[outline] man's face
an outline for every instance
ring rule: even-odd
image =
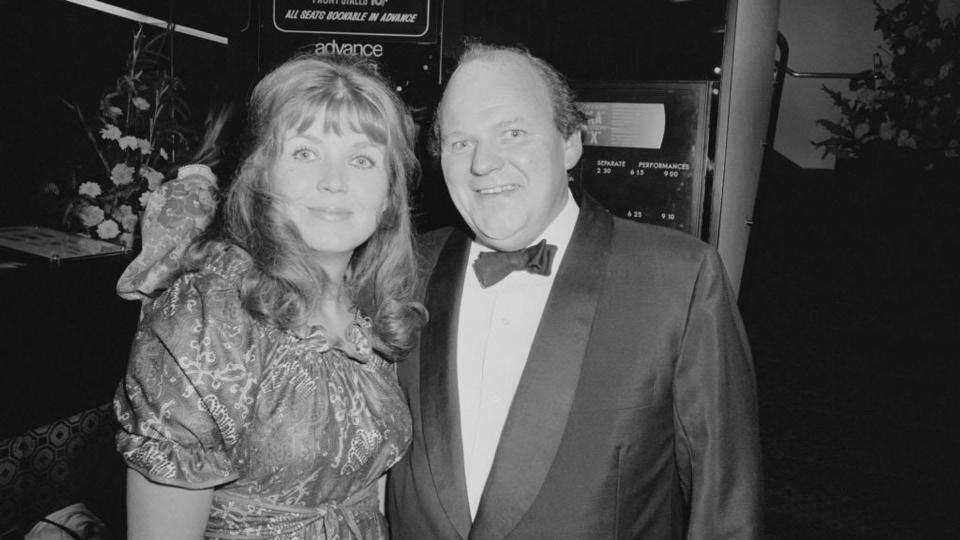
[[[510,53],[501,53],[492,57],[468,61],[456,70],[449,83],[440,107],[441,166],[452,200],[480,243],[497,250],[508,251],[525,248],[536,240],[563,208],[568,196],[566,171],[576,163],[582,150],[578,132],[564,139],[554,123],[552,102],[546,85],[526,59]]]

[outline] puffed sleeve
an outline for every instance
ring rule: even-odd
[[[195,164],[179,168],[177,178],[165,183],[156,191],[147,196],[145,209],[140,226],[141,236],[141,251],[125,270],[119,279],[116,287],[118,295],[127,300],[147,300],[160,294],[181,274],[180,261],[185,248],[210,224],[216,208],[217,178],[207,166]]]
[[[676,444],[681,481],[690,506],[688,539],[751,539],[760,537],[762,526],[762,486],[755,374],[745,331],[736,306],[735,298],[718,255],[711,249],[705,252],[694,288],[675,377],[675,397],[678,440]]]
[[[242,310],[236,285],[216,274],[183,275],[146,310],[137,331],[126,374],[117,391],[114,402],[116,416],[120,425],[117,437],[118,450],[128,465],[155,482],[197,489],[215,486],[238,478],[237,444],[250,417],[250,409],[258,382],[258,358],[250,331],[251,323],[248,315]]]

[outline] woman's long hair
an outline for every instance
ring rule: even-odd
[[[324,120],[323,130],[340,134],[348,130],[361,133],[385,149],[387,174],[389,180],[388,203],[371,238],[355,249],[345,277],[344,290],[362,314],[373,319],[372,345],[380,354],[394,361],[411,348],[417,331],[427,318],[423,306],[413,301],[416,266],[407,186],[419,177],[419,165],[414,154],[414,124],[403,102],[395,95],[372,62],[353,57],[305,56],[289,60],[264,77],[255,87],[250,100],[247,138],[251,145],[224,200],[221,214],[209,238],[237,244],[251,255],[254,263],[242,286],[243,306],[255,317],[288,330],[301,330],[331,284],[322,270],[311,262],[311,252],[273,191],[269,171],[281,153],[285,133],[292,129],[303,133],[319,116]]]

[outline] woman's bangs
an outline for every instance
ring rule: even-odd
[[[342,135],[347,131],[365,134],[370,141],[383,147],[387,146],[388,137],[385,127],[386,120],[380,110],[368,100],[354,93],[348,92],[339,92],[332,95],[325,96],[320,102],[310,107],[311,114],[304,118],[298,128],[301,132],[309,128],[318,116],[322,116],[324,124],[323,131]]]

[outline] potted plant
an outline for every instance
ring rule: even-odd
[[[816,122],[831,134],[828,138],[811,143],[824,150],[824,156],[837,155],[839,168],[851,161],[861,168],[883,173],[924,171],[937,176],[946,176],[960,172],[960,43],[960,14],[953,20],[941,20],[937,13],[937,0],[906,0],[887,10],[874,0],[877,16],[875,29],[882,33],[883,44],[875,58],[874,69],[850,81],[849,89],[852,95],[823,86],[842,115],[839,122],[821,119]]]
[[[77,105],[64,101],[76,114],[96,155],[99,171],[92,173],[82,173],[81,179],[74,178],[64,190],[54,184],[47,187],[48,192],[62,193],[67,200],[61,217],[67,230],[118,243],[130,248],[134,246],[139,215],[151,193],[159,187],[176,161],[176,155],[189,151],[193,138],[193,130],[188,127],[189,110],[182,96],[183,84],[173,72],[170,56],[165,53],[171,32],[169,28],[149,38],[141,25],[133,35],[131,51],[127,57],[123,71],[113,86],[104,91],[96,118],[90,123]]]

